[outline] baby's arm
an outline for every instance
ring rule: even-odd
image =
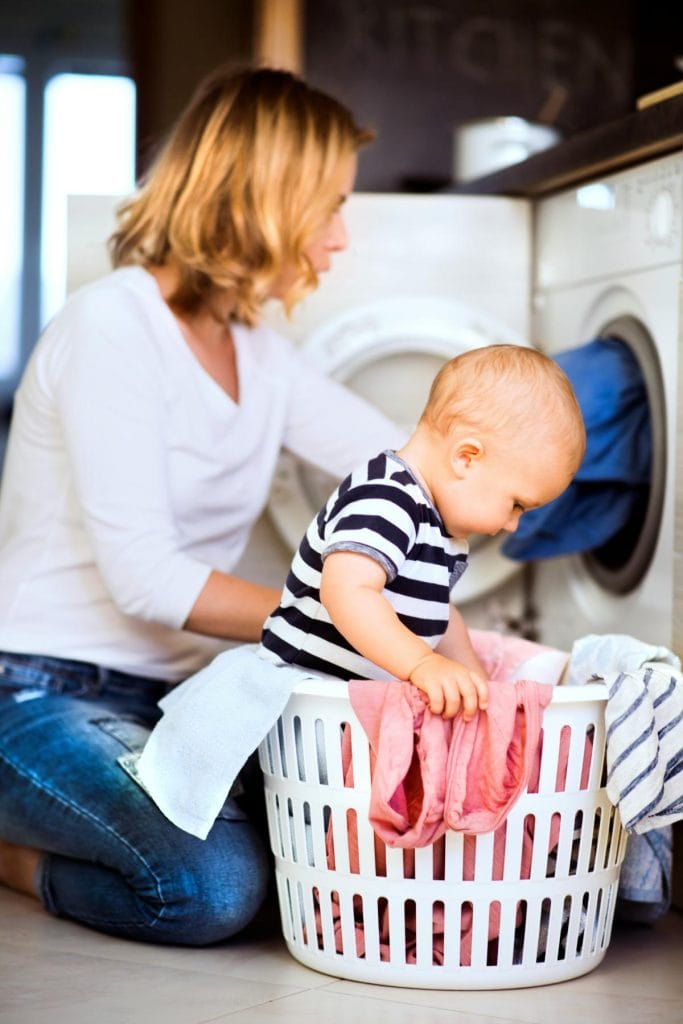
[[[470,645],[472,664],[460,663],[433,651],[427,644],[403,625],[382,592],[386,583],[386,574],[381,566],[370,557],[353,551],[336,551],[327,556],[324,562],[320,590],[321,600],[335,626],[360,654],[397,678],[408,679],[426,694],[431,712],[447,718],[454,717],[462,707],[465,720],[472,719],[478,707],[486,708],[488,691],[485,677]]]
[[[449,615],[449,624],[445,633],[437,648],[439,653],[450,659],[458,661],[465,665],[477,674],[486,678],[487,674],[478,657],[473,647],[467,627],[458,609],[451,604]]]

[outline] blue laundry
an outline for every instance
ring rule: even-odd
[[[555,359],[572,384],[584,418],[587,436],[586,452],[576,477],[564,493],[548,505],[525,513],[516,532],[503,543],[503,553],[513,559],[524,561],[592,550],[612,539],[644,506],[649,490],[652,444],[650,414],[644,381],[637,360],[627,345],[615,338],[597,338],[584,345],[558,354]]]

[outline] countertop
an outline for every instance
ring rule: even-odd
[[[540,197],[581,182],[601,176],[667,153],[683,147],[683,95],[678,95],[637,110],[622,118],[587,130],[565,139],[551,148],[507,168],[464,184],[451,186],[447,191],[459,194],[499,194],[518,197]]]

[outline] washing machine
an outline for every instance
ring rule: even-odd
[[[534,268],[532,340],[550,355],[600,336],[618,337],[629,346],[639,362],[648,397],[652,434],[652,471],[648,495],[637,521],[615,542],[580,555],[537,562],[533,568],[533,588],[540,638],[568,649],[575,638],[588,633],[623,633],[683,652],[683,429],[680,408],[683,378],[681,322],[683,153],[676,153],[540,200],[534,210]]]
[[[320,287],[304,299],[287,319],[278,303],[266,310],[266,318],[276,329],[290,336],[323,370],[368,399],[409,432],[417,424],[435,374],[446,360],[470,348],[501,342],[529,345],[531,261],[531,222],[529,202],[504,198],[372,193],[350,195],[344,211],[350,242],[348,249],[334,257],[332,271],[321,279]],[[277,536],[274,540],[263,522],[257,524],[253,540],[238,570],[253,579],[278,585],[308,525],[338,481],[284,454],[279,463],[267,514]],[[472,539],[470,567],[457,588],[457,601],[466,618],[493,627],[499,624],[501,599],[509,589],[512,603],[519,591],[510,585],[521,568],[500,553],[502,538]]]

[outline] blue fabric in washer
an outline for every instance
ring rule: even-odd
[[[597,338],[579,347],[567,350],[554,357],[571,382],[584,417],[587,435],[586,453],[575,479],[558,498],[541,508],[528,511],[521,518],[517,531],[503,542],[502,551],[508,558],[525,561],[593,550],[616,536],[647,498],[651,472],[652,438],[650,412],[644,380],[636,357],[625,343],[615,338]]]

